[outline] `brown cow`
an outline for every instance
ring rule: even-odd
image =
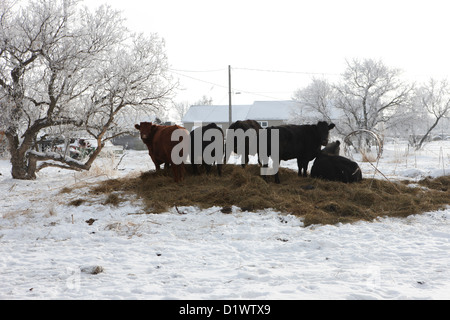
[[[161,164],[170,165],[172,168],[175,182],[179,182],[183,180],[185,171],[184,162],[178,161],[173,162],[176,159],[172,159],[172,149],[180,143],[189,143],[189,132],[184,128],[176,125],[168,126],[155,125],[150,122],[141,122],[140,124],[136,124],[135,128],[140,131],[141,138],[148,148],[150,156],[155,165],[157,171],[159,171]],[[175,141],[172,141],[172,134],[178,129],[180,134],[179,140]],[[185,156],[182,152],[189,152],[188,145],[181,149],[179,156],[181,157]]]

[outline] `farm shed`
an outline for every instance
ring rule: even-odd
[[[249,120],[249,119],[258,121],[262,127],[266,127],[280,125],[286,123],[292,116],[293,109],[298,107],[297,102],[293,101],[256,101],[251,105],[232,105],[232,121],[234,122],[238,120]],[[182,120],[183,125],[189,132],[197,126],[196,124],[206,125],[210,123],[215,123],[225,131],[229,126],[229,105],[192,105]]]

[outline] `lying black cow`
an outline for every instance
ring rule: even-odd
[[[322,152],[320,155],[318,155],[311,169],[311,176],[317,178],[333,181],[338,181],[347,183],[358,182],[362,180],[362,173],[360,168],[357,163],[351,160],[341,156],[327,154]]]
[[[224,139],[223,130],[214,123],[211,123],[205,126],[197,128],[190,133],[191,146],[190,155],[191,162],[194,174],[199,174],[198,167],[195,162],[201,162],[205,168],[208,175],[211,170],[212,163],[206,163],[203,154],[206,148],[215,141],[215,136],[212,136],[211,140],[207,141],[204,141],[204,136],[207,131],[212,130],[217,130],[220,134],[216,134],[222,137],[220,142],[223,152]],[[195,140],[195,136],[196,132],[200,134],[201,148],[197,151],[201,150],[201,154],[194,154],[196,144]],[[218,176],[221,176],[222,172],[222,163],[217,163]],[[214,159],[216,157],[215,150],[216,149],[212,149],[211,155]]]
[[[271,127],[267,128],[268,134],[268,155],[273,157],[272,151],[271,140],[272,131],[277,129],[279,133],[279,161],[284,160],[297,159],[298,169],[298,175],[307,176],[308,163],[318,156],[321,150],[321,146],[326,146],[328,143],[329,135],[329,131],[335,127],[334,123],[329,124],[326,122],[319,122],[315,125],[286,125]],[[280,183],[278,171],[275,175],[275,182]]]
[[[256,135],[258,135],[260,129],[262,129],[261,125],[256,121],[254,120],[248,120],[242,121],[238,120],[230,125],[229,129],[232,130],[236,130],[241,129],[245,132],[244,133],[248,130],[255,130]],[[250,153],[249,139],[247,136],[245,139],[245,150],[244,154],[240,154],[242,156],[244,161],[241,166],[244,167],[248,164],[249,160],[249,155],[254,155],[257,153]],[[236,137],[234,137],[234,146],[233,150],[237,155],[238,153],[238,141]]]

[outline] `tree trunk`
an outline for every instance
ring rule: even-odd
[[[31,136],[27,136],[21,144],[20,144],[18,135],[15,133],[11,133],[11,130],[5,132],[6,137],[8,141],[10,155],[12,156],[10,161],[12,166],[11,172],[13,179],[28,180],[32,180],[36,179],[36,161],[32,161],[29,157],[27,151],[31,148],[33,140]]]
[[[16,155],[14,157],[12,154],[11,159],[12,168],[11,171],[12,176],[14,179],[25,180],[32,180],[36,179],[36,176],[32,169],[29,165],[28,160],[30,160],[24,157]]]
[[[415,149],[418,150],[420,150],[422,148],[423,144],[429,136],[432,131],[437,125],[438,124],[440,119],[441,119],[441,116],[440,116],[438,117],[437,117],[435,122],[433,124],[428,130],[427,132],[422,138],[418,144],[417,144]]]

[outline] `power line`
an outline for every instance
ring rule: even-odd
[[[171,69],[172,73],[176,74],[180,76],[184,77],[197,81],[209,84],[220,87],[225,88],[229,88],[226,86],[222,85],[208,81],[200,79],[177,72],[173,71],[175,69]]]
[[[336,76],[340,76],[340,74],[333,73],[315,72],[296,71],[276,70],[263,69],[251,68],[235,68],[234,66],[233,70],[255,71],[258,72],[278,73],[294,74],[313,75],[319,75]]]
[[[274,100],[280,100],[282,99],[270,96],[261,93],[265,93],[263,92],[253,92],[244,90],[234,89],[234,91],[246,94],[249,94],[262,97],[267,98]],[[270,93],[272,92],[267,92]]]
[[[197,73],[205,73],[222,72],[228,70],[223,68],[222,69],[204,70],[188,70],[178,69],[170,68],[167,70],[175,72]]]
[[[271,96],[267,95],[267,93],[269,94],[278,93],[276,92],[255,92],[244,90],[242,90],[238,88],[233,88],[233,91],[236,92],[258,96],[275,100],[279,100],[281,99]],[[208,81],[204,80],[177,72],[176,73],[175,69],[170,69],[172,73],[176,74],[183,77],[189,78],[189,79],[216,86],[222,88],[229,89],[229,87],[227,86]],[[222,71],[226,70],[227,69],[222,69]],[[197,71],[195,72],[199,72],[201,71]]]
[[[179,76],[189,78],[189,79],[208,84],[222,88],[229,89],[229,86],[224,85],[201,79],[188,75],[182,73],[202,73],[223,72],[228,69],[199,70],[185,70],[169,68],[169,71]],[[326,73],[304,72],[296,71],[270,70],[266,69],[246,68],[232,67],[231,70],[238,70],[251,71],[273,73],[300,74],[305,75],[320,75],[337,76],[340,74]],[[254,92],[237,88],[233,88],[233,92],[238,92],[258,96],[275,100],[282,100],[267,94],[287,93],[289,92],[262,92],[258,91]]]
[[[341,76],[341,74],[324,72],[317,72],[295,71],[282,70],[264,69],[254,68],[236,67],[232,67],[232,70],[257,71],[256,72],[280,73],[292,74],[315,75]],[[194,73],[204,73],[223,72],[228,70],[226,68],[206,70],[191,70],[181,69],[169,68],[169,71],[179,72]]]

